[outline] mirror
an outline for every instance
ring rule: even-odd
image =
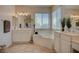
[[[6,20],[3,21],[4,29],[4,33],[10,32],[10,21]]]
[[[72,18],[72,21],[73,31],[78,32],[79,32],[79,16],[77,15],[78,16],[74,16],[70,17]]]

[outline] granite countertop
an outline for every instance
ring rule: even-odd
[[[73,44],[74,43],[78,43],[79,45],[79,33],[71,32],[67,32],[55,31],[58,33],[66,35],[71,36]]]
[[[72,37],[76,36],[79,36],[79,33],[72,32],[68,32],[56,31],[57,32],[61,34],[69,35],[70,36],[74,36]]]

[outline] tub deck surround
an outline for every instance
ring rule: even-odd
[[[53,49],[53,39],[48,38],[43,36],[39,34],[36,35],[36,33],[33,37],[33,42],[38,45],[51,49]]]
[[[54,34],[53,30],[47,29],[40,29],[35,31],[39,32],[37,33],[39,34],[43,37],[48,38],[53,40],[54,39],[54,35],[52,34]]]
[[[64,53],[70,53],[71,52],[72,53],[73,52],[73,47],[74,49],[76,48],[77,49],[79,50],[78,45],[77,44],[79,44],[79,34],[78,33],[74,33],[74,32],[61,32],[61,31],[56,31],[54,32],[54,36],[55,36],[54,41],[55,41],[54,46],[56,51],[57,50],[57,52],[64,52]],[[57,43],[57,42],[59,42]],[[60,43],[58,44],[58,43]],[[58,41],[59,40],[59,41]]]

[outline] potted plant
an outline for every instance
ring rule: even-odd
[[[63,18],[61,22],[62,30],[63,32],[64,30],[66,18]]]
[[[66,25],[68,29],[69,32],[72,25],[71,24],[71,19],[69,17],[66,22]]]

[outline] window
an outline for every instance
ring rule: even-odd
[[[59,8],[53,12],[52,17],[53,15],[52,20],[52,25],[53,27],[51,28],[58,30],[62,29],[61,28],[61,9]]]
[[[45,29],[49,28],[49,17],[48,13],[36,13],[35,16],[35,28],[38,29]]]

